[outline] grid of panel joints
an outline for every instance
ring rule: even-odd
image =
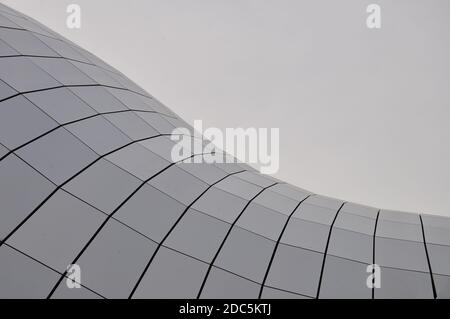
[[[136,194],[137,194],[142,187],[146,185],[147,180],[143,183],[128,197],[108,216],[111,217],[124,205]],[[78,262],[78,258],[82,257],[85,249],[89,247],[90,243],[89,241],[82,250],[77,256],[74,261],[74,263]],[[108,222],[108,218],[105,221],[90,240],[92,241],[102,228]],[[102,264],[98,263],[92,263],[90,269],[97,267]],[[138,257],[146,258],[146,255],[141,253]],[[110,240],[117,239],[117,235],[111,237]],[[139,272],[137,271],[132,271],[132,274],[135,275]],[[138,250],[142,252],[148,251],[150,254],[150,250]],[[105,233],[108,226],[107,225],[102,233]],[[109,241],[105,241],[106,245],[110,245]],[[119,291],[116,286],[115,292],[118,293]],[[130,258],[125,259],[128,263],[130,260]],[[128,269],[130,269],[132,265],[128,265]],[[95,254],[93,255],[96,257],[99,255]],[[136,262],[132,264],[136,266]],[[106,281],[102,281],[103,285]],[[136,246],[132,246],[128,248],[135,247]],[[125,275],[121,278],[124,279]],[[106,249],[102,249],[103,252]],[[55,290],[56,288],[58,286],[55,286]],[[162,172],[166,170],[162,170]]]
[[[317,294],[327,241],[331,228],[332,222],[339,208],[343,203],[340,201],[320,196],[314,196],[306,199],[298,208],[294,213],[280,239],[279,244],[265,282],[265,286],[261,296],[265,298],[266,287],[272,288],[276,288],[310,298],[315,298]]]
[[[91,65],[101,68],[106,72],[112,73],[116,81],[130,90],[135,91],[139,94],[149,97],[148,93],[143,90],[132,82],[124,75],[113,69],[102,61],[87,51],[66,40],[61,39],[56,34],[56,38],[53,38],[48,35],[37,34],[32,30],[32,26],[28,25],[30,32],[22,32],[25,34],[33,34],[39,37],[41,45],[37,47],[49,48],[45,52],[59,52],[55,55],[51,55],[47,57],[55,58],[66,57],[66,61],[74,57],[80,59],[81,56],[83,61],[79,63],[85,63],[90,66]],[[6,26],[1,26],[7,18],[1,16],[3,19],[0,24],[0,28],[6,28],[6,30],[27,31],[26,29],[18,28],[13,28]],[[27,52],[26,49],[31,47],[23,44],[19,47],[22,49],[22,55],[32,56],[31,52]],[[168,108],[155,100],[157,107],[165,112],[172,113]],[[13,49],[10,46],[9,51]],[[13,22],[9,22],[10,26]],[[86,73],[92,73],[91,71]],[[51,42],[49,42],[51,38]]]
[[[30,104],[31,100],[26,96],[25,97],[29,101],[25,102],[23,101],[25,101],[21,95],[24,93],[19,93],[13,94],[15,90],[10,87],[6,87],[6,83],[2,82],[2,101],[5,101],[6,99],[18,97],[22,99],[23,100],[18,101],[17,105],[26,104],[26,103]],[[10,95],[5,97],[3,95],[3,87],[5,87],[9,90],[12,91]],[[41,118],[44,123],[44,117],[45,116],[36,116],[34,117],[40,119],[38,118]],[[97,94],[101,93],[97,88],[95,94]],[[13,108],[9,108],[17,112],[17,107]],[[22,105],[22,111],[25,112],[25,107]],[[65,72],[72,74],[74,69],[69,71],[71,72]],[[64,85],[60,85],[62,86],[58,86],[55,88],[65,87]],[[111,112],[120,111],[116,109],[112,110],[114,111],[109,111]],[[81,90],[81,88],[75,88],[71,90],[77,90],[75,89]],[[29,107],[26,111],[32,112]],[[49,122],[51,121],[47,118],[45,118],[46,121]],[[32,91],[36,91],[36,88],[35,90],[34,86]],[[28,118],[29,117],[23,116],[24,119]],[[6,117],[1,117],[3,118],[8,120],[8,118]],[[67,98],[67,94],[66,96],[61,98]],[[118,101],[120,99],[116,97],[115,97]],[[82,88],[87,90],[87,87]],[[88,86],[91,84],[84,84]],[[73,95],[76,92],[72,92]],[[124,102],[120,104],[124,105]],[[40,94],[38,95],[44,95],[42,94],[44,93]],[[80,98],[81,99],[79,95],[78,98]],[[25,114],[21,114],[19,115],[23,115]],[[47,124],[49,125],[49,123],[46,123]],[[53,93],[52,91],[51,94]],[[88,104],[90,103],[85,103]],[[141,105],[143,104],[142,102]]]
[[[41,57],[46,56],[50,58],[61,58],[65,57],[66,62],[53,62],[56,63],[65,63],[66,67],[71,64],[67,63],[70,59],[77,60],[72,58],[75,54],[78,59],[83,59],[79,62],[101,68],[106,65],[109,69],[102,69],[106,72],[113,73],[122,79],[126,79],[124,75],[117,72],[110,71],[112,68],[108,66],[100,60],[88,52],[72,44],[68,45],[65,40],[57,38],[51,38],[48,35],[39,35],[30,30],[18,28],[10,28],[0,25],[0,32],[2,32],[2,38],[9,38],[14,44],[6,44],[3,40],[0,49],[4,56],[32,56]],[[92,76],[95,72],[99,79],[105,80],[106,76],[101,75],[101,73],[84,70]],[[132,87],[127,87],[132,90],[138,87],[127,79],[125,87],[132,85]],[[148,96],[148,94],[139,88],[137,93]],[[2,15],[2,20],[0,24],[10,20]],[[170,113],[170,111],[165,107],[161,105],[159,106]],[[123,86],[124,82],[118,81],[119,86]],[[87,56],[95,62],[90,61],[83,56]],[[10,33],[16,33],[12,38]],[[53,42],[48,42],[49,39],[52,39]],[[13,22],[9,21],[10,27]]]
[[[67,40],[63,40],[60,36],[36,21],[24,16],[20,14],[11,14],[11,12],[5,12],[5,10],[1,10],[0,15],[0,28],[18,31],[28,31],[34,34],[55,51],[69,59],[83,63],[95,65],[105,70],[125,77],[125,76],[82,48]],[[139,89],[140,92],[145,92],[141,89]],[[65,43],[69,42],[70,46]],[[28,52],[21,54],[27,54]],[[54,57],[51,54],[50,57]],[[134,83],[129,83],[134,85]]]
[[[216,258],[220,252],[229,235],[234,228],[235,223],[254,199],[266,189],[275,185],[276,184],[271,184],[271,185],[261,188],[257,194],[252,197],[234,219],[233,223],[230,225],[225,227],[219,234],[218,238],[212,242],[212,247],[206,247],[204,246],[199,248],[194,246],[189,249],[194,248],[194,253],[206,259],[210,259],[209,263],[205,265],[198,264],[197,267],[185,267],[189,265],[182,266],[183,271],[181,275],[182,278],[189,278],[189,280],[199,280],[203,277],[202,285],[197,295],[198,298],[201,294],[205,283]],[[158,282],[162,279],[167,278],[167,274],[171,275],[172,272],[163,271],[159,276],[156,272],[161,268],[157,266],[166,262],[158,263],[157,260],[154,264],[157,270],[152,271],[149,277],[147,277],[147,281],[142,284],[137,292],[137,296],[146,296],[156,289],[157,294],[160,287],[164,289]],[[180,286],[179,288],[177,284],[177,289],[172,289],[172,291],[176,291],[178,289],[188,289],[191,297],[195,297],[197,286],[193,283],[189,285],[185,283]],[[173,242],[177,243],[176,236]],[[220,285],[220,288],[223,289],[224,285]],[[186,274],[186,270],[190,270],[190,272]],[[195,214],[193,210],[190,215]],[[216,232],[220,229],[216,228]],[[225,237],[223,236],[226,231]],[[186,290],[185,293],[189,293]]]
[[[366,286],[366,280],[369,275],[366,271],[368,265],[373,263],[373,241],[378,213],[377,209],[351,203],[345,203],[336,217],[333,227],[330,229],[329,246],[323,271],[323,278],[320,289],[320,298],[363,298],[368,299],[372,297],[373,290]]]
[[[374,261],[380,266],[381,274],[381,287],[374,290],[374,298],[436,298],[434,284],[434,280],[428,264],[427,245],[423,240],[424,236],[423,230],[421,224],[421,215],[395,211],[381,210],[376,231],[375,238]]]

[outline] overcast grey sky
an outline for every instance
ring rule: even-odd
[[[280,169],[276,177],[314,192],[382,208],[450,215],[450,1],[446,0],[370,0],[311,0],[307,1],[253,0],[125,0],[0,0],[4,3],[35,18],[103,59],[124,73],[190,123],[201,118],[206,126],[220,127],[280,127]],[[82,26],[79,30],[66,28],[66,6],[72,2],[82,6]],[[366,8],[371,2],[381,5],[382,28],[377,30],[366,28]]]

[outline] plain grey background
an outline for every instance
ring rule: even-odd
[[[280,127],[280,169],[276,177],[314,192],[378,207],[450,216],[450,1],[446,0],[338,0],[229,0],[108,0],[0,0],[5,4],[31,16],[95,54],[128,76],[190,123],[201,118],[206,126],[220,127]],[[71,3],[82,5],[82,29],[67,29],[66,24],[66,6]],[[377,30],[366,28],[366,8],[371,2],[381,5],[382,28]]]

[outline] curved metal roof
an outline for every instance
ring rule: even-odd
[[[111,66],[32,19],[0,4],[0,298],[301,298],[450,298],[450,218],[382,210],[314,194],[259,173],[243,163],[215,164],[192,164],[171,161],[170,153],[174,143],[170,137],[176,127],[189,127],[176,114]],[[381,288],[367,288],[369,264],[379,264],[381,272]],[[76,268],[66,268],[74,263],[80,267],[80,288],[70,288],[65,277],[72,277]]]

